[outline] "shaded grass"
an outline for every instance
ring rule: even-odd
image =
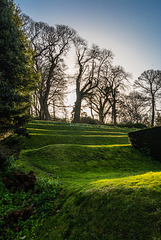
[[[32,166],[37,167],[41,169],[46,172],[53,174],[53,177],[59,175],[71,178],[73,173],[75,175],[79,173],[82,174],[88,172],[99,174],[101,173],[116,172],[127,172],[133,173],[151,171],[156,171],[161,170],[161,164],[157,162],[152,161],[134,149],[130,146],[100,147],[96,146],[70,145],[66,145],[58,144],[56,145],[52,145],[32,150],[25,150],[21,152],[20,160],[17,164],[21,165],[30,163]]]
[[[38,123],[32,123],[32,122],[27,125],[30,135],[31,138],[26,140],[26,149],[33,149],[42,147],[47,145],[56,144],[62,144],[97,145],[104,145],[123,144],[127,144],[129,143],[128,139],[127,134],[130,131],[129,128],[123,128],[125,129],[105,126],[98,126],[84,125],[82,124],[78,125],[61,123],[39,122],[38,120]]]
[[[131,129],[127,128],[114,127],[103,125],[98,125],[80,124],[61,123],[54,122],[38,121],[34,121],[27,124],[27,128],[31,130],[31,129],[39,131],[41,130],[44,131],[49,131],[53,130],[56,132],[62,131],[65,132],[65,131],[69,132],[73,131],[77,134],[81,134],[81,132],[106,132],[106,133],[108,132],[127,133],[131,131]],[[137,129],[132,129],[135,130]]]
[[[26,140],[26,149],[33,149],[42,147],[47,145],[58,144],[69,144],[88,145],[103,145],[124,144],[128,144],[128,138],[126,135],[125,137],[123,136],[120,137],[112,136],[111,135],[106,137],[102,136],[93,135],[92,137],[90,136],[84,136],[62,135],[42,134],[34,134],[36,135],[31,135],[31,138]]]
[[[40,233],[41,239],[57,239],[79,239],[84,240],[89,239],[100,240],[124,240],[149,240],[160,239],[161,214],[160,207],[161,209],[160,194],[156,191],[140,189],[138,190],[119,188],[115,187],[106,191],[88,191],[80,193],[76,193],[73,195],[68,195],[67,199],[63,202],[61,206],[55,202],[57,208],[55,216],[48,219],[46,225],[47,223],[49,231],[44,237],[41,233],[45,231],[45,226],[43,226]],[[60,204],[60,197],[59,202]]]

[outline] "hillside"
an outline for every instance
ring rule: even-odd
[[[35,170],[38,179],[45,179],[54,186],[59,186],[59,193],[54,201],[52,209],[52,213],[47,216],[41,225],[37,227],[34,234],[29,239],[74,240],[153,240],[161,239],[161,172],[161,163],[153,161],[136,150],[129,143],[127,133],[136,129],[121,128],[106,126],[97,126],[78,124],[70,124],[49,122],[33,121],[28,124],[28,129],[32,138],[26,139],[26,146],[22,152],[16,166],[26,171]]]

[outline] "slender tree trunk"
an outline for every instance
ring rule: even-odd
[[[112,117],[113,123],[116,127],[117,124],[117,120],[116,111],[116,100],[114,100],[112,107]]]
[[[117,123],[116,117],[117,119],[116,110],[116,101],[117,103],[116,96],[116,89],[114,89],[114,91],[112,95],[113,97],[112,111],[112,120],[114,125],[115,125],[116,127]]]
[[[74,123],[80,123],[80,117],[81,109],[81,105],[82,97],[80,89],[80,83],[82,71],[82,66],[80,63],[80,70],[78,76],[76,80],[76,99],[74,113]]]
[[[93,107],[92,109],[92,104],[91,102],[90,107],[91,116],[94,120]]]
[[[151,126],[152,128],[154,125],[155,111],[155,101],[154,94],[152,94],[152,113]]]
[[[101,99],[100,97],[100,102],[99,115],[99,120],[102,125],[104,123],[104,119],[103,108],[101,100]]]
[[[55,106],[54,100],[53,102],[53,119],[55,122],[56,117]]]

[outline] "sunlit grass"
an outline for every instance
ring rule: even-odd
[[[103,137],[107,138],[112,137],[116,138],[117,137],[124,137],[125,138],[126,137],[127,139],[127,136],[117,135],[81,135],[81,137],[91,137],[89,138],[93,137],[91,138],[96,137]],[[51,134],[37,133],[30,133],[30,136],[34,135],[33,136],[35,135],[42,136],[40,135],[45,136],[53,136],[53,137],[58,135],[61,136],[63,135],[57,134]],[[67,137],[70,137],[71,135],[70,133],[70,136],[68,132],[68,135],[64,135]]]
[[[113,185],[117,185],[117,180],[115,183],[115,178],[119,178],[119,183],[124,181],[123,177],[128,177],[145,173],[151,171],[157,172],[161,167],[160,163],[152,161],[135,150],[129,144],[119,145],[87,145],[65,144],[57,144],[42,147],[34,150],[25,150],[21,152],[20,159],[18,163],[20,167],[26,167],[30,170],[33,169],[39,173],[43,172],[55,179],[59,179],[60,182],[68,188],[72,188],[74,186],[80,189],[84,188],[85,189],[91,188],[91,183],[93,188],[94,187],[98,189],[98,185],[102,184],[103,187],[105,184],[110,185],[112,182],[108,182],[108,179],[112,179]],[[103,181],[98,183],[97,180]]]
[[[87,136],[67,135],[61,135],[43,134],[34,134],[33,136],[32,134],[30,139],[26,139],[26,148],[29,149],[33,149],[42,147],[47,145],[64,144],[69,144],[88,145],[114,145],[121,144],[121,145],[125,144],[129,144],[128,138],[127,136],[123,137],[107,137],[105,136],[101,137],[97,136],[97,135],[93,137]]]
[[[95,147],[100,148],[98,147],[103,148],[109,148],[117,147],[121,147],[125,146],[123,147],[130,146],[132,145],[130,144],[111,144],[109,145],[84,145],[87,147]]]
[[[132,188],[136,189],[139,188],[152,189],[154,190],[161,189],[161,172],[148,172],[148,173],[132,176],[124,177],[109,179],[105,179],[91,182],[92,187],[95,188],[103,189],[106,191],[108,191],[110,187],[111,188],[116,187],[114,188],[120,187],[128,189]]]
[[[73,240],[77,239],[86,240],[90,239],[95,240],[161,240],[161,164],[140,153],[129,144],[128,137],[128,132],[136,130],[134,129],[103,126],[97,126],[81,124],[72,124],[35,121],[28,124],[28,129],[32,138],[26,140],[26,148],[21,153],[17,166],[25,171],[34,170],[37,176],[46,178],[60,184],[62,190],[56,201],[54,202],[55,214],[48,218],[36,233],[36,239],[46,240],[47,239],[62,240],[66,239]]]
[[[44,129],[40,128],[40,129],[31,128],[27,128],[30,133],[31,134],[36,133],[41,134],[42,131],[42,134],[48,134],[49,132],[54,134],[54,135],[58,134],[61,135],[89,135],[93,134],[94,135],[103,135],[101,134],[106,135],[126,135],[128,134],[123,132],[107,131],[109,132],[105,131],[83,131],[85,130],[80,131],[62,130],[54,130]]]
[[[26,148],[21,153],[17,166],[27,172],[31,170],[35,172],[37,177],[48,179],[61,186],[62,190],[54,203],[55,214],[47,218],[43,225],[36,232],[36,239],[46,240],[47,239],[62,240],[66,239],[73,240],[77,239],[85,240],[89,239],[96,240],[161,240],[161,164],[140,153],[129,144],[128,137],[128,132],[136,130],[134,129],[113,127],[102,125],[97,126],[81,124],[73,124],[33,121],[27,125],[31,138],[26,139]]]
[[[74,182],[81,187],[87,187],[87,184],[95,186],[101,183],[103,187],[110,178],[110,185],[112,180],[114,185],[116,185],[115,177],[120,184],[124,180],[123,177],[128,177],[141,174],[141,175],[147,172],[161,170],[161,167],[159,163],[153,162],[132,148],[130,146],[127,135],[131,130],[128,128],[111,127],[103,125],[94,126],[92,125],[45,122],[38,121],[29,123],[27,127],[30,133],[31,138],[25,141],[27,150],[22,151],[19,163],[19,165],[31,166],[40,173],[44,172],[49,174],[54,178],[59,178],[64,184],[68,185],[69,181],[73,185]],[[94,185],[95,180],[101,181]]]

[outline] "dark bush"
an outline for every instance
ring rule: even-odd
[[[18,148],[16,149],[21,149],[24,144],[23,138],[21,137],[16,136],[12,135],[10,135],[10,136],[1,141],[1,144],[9,147],[12,148],[16,146]]]
[[[15,232],[17,232],[21,230],[20,226],[18,224],[20,220],[22,221],[26,221],[28,219],[33,215],[35,215],[35,214],[34,210],[30,207],[24,207],[22,210],[18,209],[19,210],[14,210],[10,211],[8,215],[4,218],[5,223],[4,228],[10,228]]]
[[[161,127],[155,127],[153,128],[152,128],[141,130],[140,131],[130,132],[128,135],[130,143],[137,149],[138,149],[144,153],[147,153],[152,157],[157,160],[161,161]]]
[[[4,139],[5,140],[0,141],[0,168],[4,171],[6,167],[6,161],[11,157],[15,157],[13,158],[18,159],[21,149],[24,143],[22,137],[12,136],[10,136]]]
[[[142,128],[147,128],[147,126],[145,124],[141,123],[133,123],[130,122],[126,123],[120,123],[116,126],[121,127],[135,128],[144,129]]]
[[[99,121],[90,117],[83,117],[81,118],[80,119],[80,123],[93,124],[99,124]]]
[[[12,177],[8,176],[4,176],[3,179],[3,183],[4,183],[6,188],[11,189],[15,192],[18,190],[25,190],[23,191],[28,192],[30,190],[34,190],[35,183],[36,181],[36,177],[33,171],[31,171],[27,174],[22,172],[19,172],[15,171]]]

